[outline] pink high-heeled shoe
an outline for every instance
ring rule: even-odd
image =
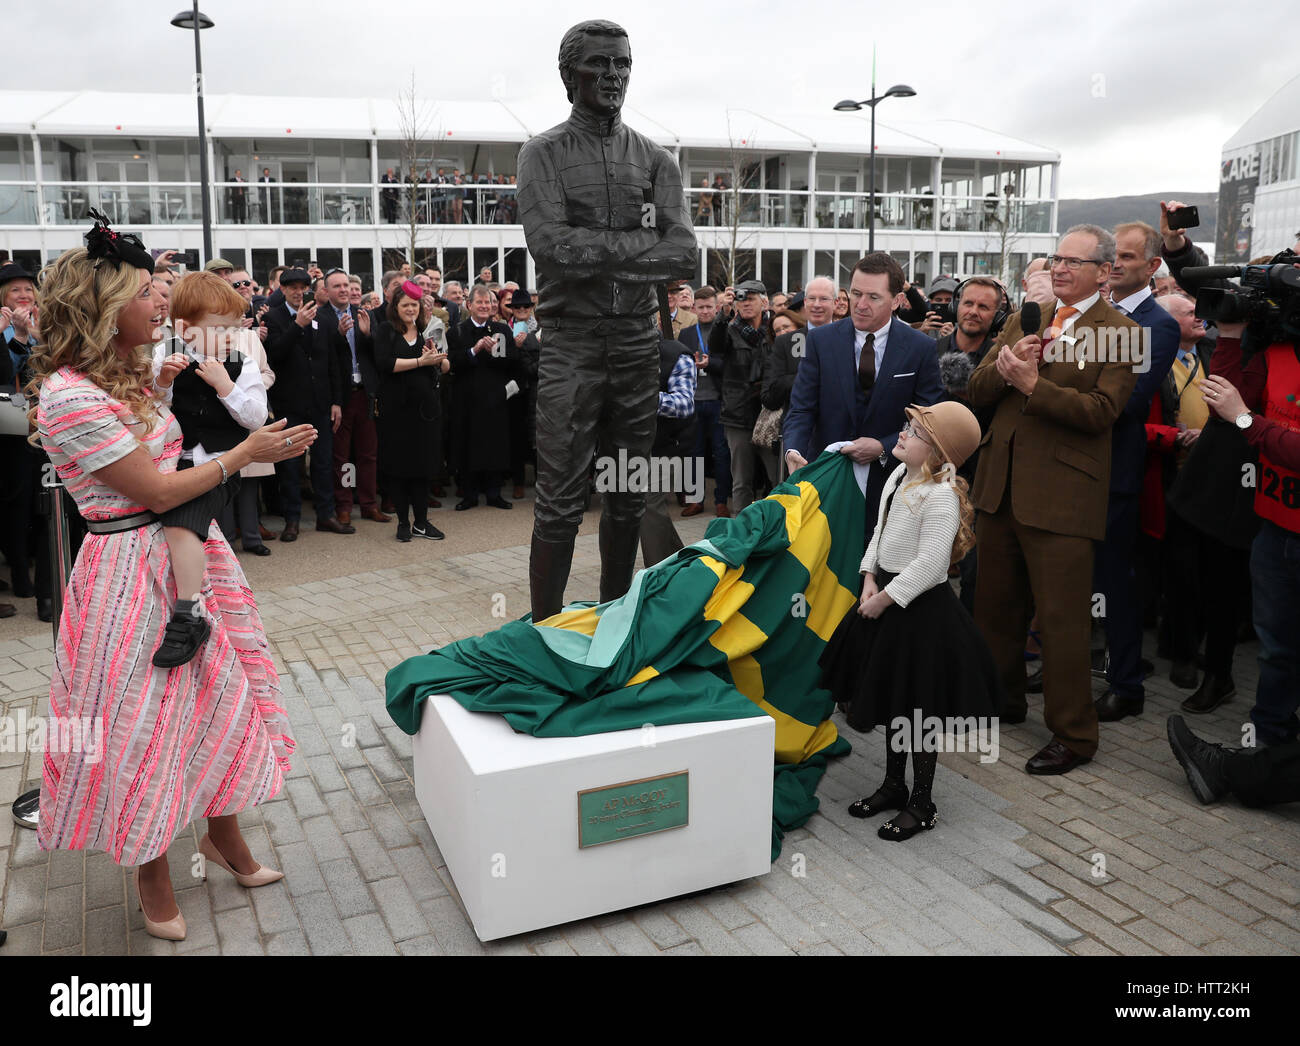
[[[199,850],[205,859],[203,878],[207,879],[206,862],[210,861],[228,871],[240,885],[246,888],[254,888],[268,885],[284,878],[283,873],[260,865],[255,872],[247,874],[240,873],[233,868],[219,852],[209,835],[205,833],[199,844]]]
[[[179,912],[174,918],[163,922],[156,922],[151,919],[147,911],[143,909],[143,905],[139,887],[140,869],[136,867],[133,874],[134,883],[137,894],[139,910],[143,913],[146,932],[150,935],[160,939],[175,941],[181,941],[186,938],[187,928],[183,915]]]

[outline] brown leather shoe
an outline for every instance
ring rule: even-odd
[[[430,497],[428,504],[428,507],[435,508],[439,508],[443,507],[442,501],[435,497]]]
[[[395,506],[391,500],[392,499],[385,498],[381,501],[380,508],[381,511],[387,513],[395,513]]]
[[[1064,774],[1077,767],[1091,761],[1091,757],[1087,757],[1079,755],[1054,738],[1053,740],[1029,760],[1026,765],[1026,773],[1033,775],[1053,775]]]
[[[300,531],[300,524],[297,519],[287,523],[279,538],[282,543],[292,542],[298,539]]]
[[[732,513],[729,507],[725,504],[715,505],[715,516],[722,518],[732,518]]]
[[[681,518],[688,518],[700,514],[703,510],[702,503],[692,503],[686,505],[681,514]]]
[[[278,539],[278,534],[259,524],[259,532],[263,541],[270,541]]]
[[[386,523],[391,522],[392,517],[373,507],[362,510],[361,514],[363,518],[379,523]]]
[[[355,527],[343,523],[336,517],[330,517],[323,520],[318,520],[316,524],[316,530],[339,534],[355,534]]]
[[[348,512],[337,512],[336,517],[339,523],[345,526],[350,524],[351,518],[351,514],[349,510]]]

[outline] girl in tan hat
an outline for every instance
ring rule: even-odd
[[[820,660],[823,686],[832,692],[852,728],[868,733],[881,723],[889,726],[885,781],[875,793],[848,807],[854,817],[871,817],[887,810],[902,811],[878,830],[884,840],[902,840],[934,827],[938,816],[931,797],[940,734],[930,729],[924,739],[918,736],[923,718],[936,717],[945,724],[969,717],[985,717],[990,723],[1001,705],[1000,680],[985,641],[947,582],[949,565],[958,562],[974,544],[973,515],[966,484],[955,471],[978,446],[981,429],[971,410],[956,401],[907,408],[908,421],[892,453],[900,462],[883,489],[877,526],[862,561],[863,586],[860,604],[850,609],[828,643]],[[903,776],[909,750],[913,761],[913,785],[910,795]]]

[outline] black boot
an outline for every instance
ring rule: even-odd
[[[1235,696],[1235,685],[1231,677],[1223,678],[1207,672],[1198,690],[1181,703],[1181,709],[1185,712],[1193,714],[1208,714]]]
[[[1205,742],[1190,731],[1181,716],[1173,715],[1167,719],[1167,737],[1172,750],[1186,774],[1189,784],[1201,803],[1207,805],[1223,797],[1230,790],[1225,770],[1225,763],[1233,755],[1220,745]]]
[[[543,539],[534,532],[531,545],[529,570],[532,617],[535,624],[558,613],[563,609],[563,597],[570,571],[574,545],[574,538],[556,542]]]
[[[601,559],[601,573],[599,599],[602,604],[623,596],[629,590],[634,573],[639,544],[640,532],[639,522],[614,521],[607,513],[602,513],[599,535],[599,544]]]

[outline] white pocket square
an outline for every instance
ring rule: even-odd
[[[915,376],[916,372],[908,372],[904,373],[899,373],[892,376],[895,378],[902,378],[906,377]]]

